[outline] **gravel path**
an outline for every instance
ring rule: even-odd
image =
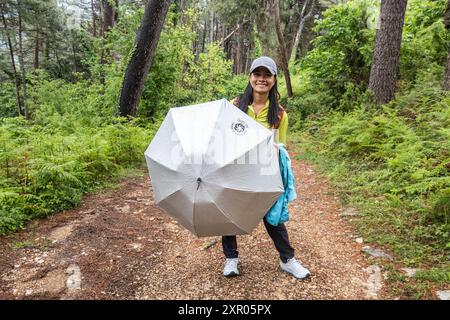
[[[298,199],[290,204],[290,221],[286,224],[292,244],[296,251],[296,257],[313,273],[309,279],[301,281],[279,271],[277,253],[261,222],[251,235],[238,236],[241,277],[227,278],[222,277],[223,257],[220,237],[197,238],[181,227],[171,218],[154,205],[148,175],[124,180],[117,190],[88,195],[79,207],[29,224],[26,229],[13,235],[0,238],[0,299],[362,299],[386,299],[381,273],[372,266],[373,260],[360,251],[364,245],[353,241],[355,232],[349,224],[338,215],[342,210],[325,181],[317,175],[311,165],[295,159],[295,153],[290,151],[297,182]]]

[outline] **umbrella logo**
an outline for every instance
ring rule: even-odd
[[[246,122],[240,119],[238,119],[238,120],[232,123],[231,127],[234,133],[238,135],[242,135],[246,133],[247,131],[248,126]]]

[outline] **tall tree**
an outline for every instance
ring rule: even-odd
[[[163,26],[168,9],[170,0],[149,0],[145,8],[144,15],[137,36],[136,44],[129,63],[126,69],[120,97],[119,108],[119,112],[121,116],[135,116],[137,107],[141,97],[144,83],[152,62]]]
[[[92,20],[92,34],[95,38],[97,35],[97,26],[96,21],[97,23],[97,17],[96,8],[94,2],[94,0],[91,0],[91,4]]]
[[[118,0],[102,0],[103,18],[103,33],[107,32],[110,28],[114,27],[117,22],[118,18],[118,7],[119,5]]]
[[[24,57],[23,44],[23,34],[22,36],[23,30],[22,18],[23,10],[22,6],[19,1],[18,6],[18,22],[19,30],[18,34],[19,40],[19,60],[21,69],[22,79],[22,90],[23,94],[22,98],[23,100],[23,104],[24,118],[29,119],[28,107],[27,98],[27,91],[26,72],[25,61]]]
[[[290,58],[289,62],[292,63],[298,58],[298,49],[303,32],[306,22],[313,17],[314,10],[315,8],[316,0],[304,0],[300,14],[299,23],[294,42],[292,49]]]
[[[102,28],[102,35],[103,39],[102,43],[104,43],[104,37],[106,36],[106,32],[108,31],[116,25],[118,17],[118,12],[119,0],[102,0],[103,23]],[[107,56],[109,56],[109,50],[102,48],[100,55],[100,62],[101,66],[100,73],[100,83],[105,84],[105,78],[103,66],[107,63]]]
[[[448,55],[446,63],[444,75],[444,79],[442,85],[443,90],[450,91],[450,48],[448,54]],[[450,31],[450,0],[448,0],[447,5],[447,7],[444,19],[445,28],[446,28],[449,33]]]
[[[279,51],[281,59],[280,64],[285,77],[287,92],[288,97],[292,97],[293,93],[290,76],[288,64],[288,51],[281,28],[280,11],[280,5],[279,0],[274,0],[272,4],[275,20],[275,26],[277,37],[279,44]]]
[[[4,15],[4,9],[3,5],[0,7],[4,30],[7,38],[7,43],[10,55],[14,81],[15,86],[16,100],[18,115],[22,115],[21,107],[20,90],[19,85],[19,81],[16,66],[14,55],[14,52],[11,40],[10,34],[8,29],[8,25],[6,19]]]
[[[377,104],[383,104],[388,102],[394,98],[395,92],[398,68],[399,64],[402,33],[407,3],[407,0],[381,0],[380,28],[377,32],[369,83],[369,89],[373,91]]]
[[[34,69],[39,69],[39,63],[40,45],[40,30],[38,27],[36,31],[35,46],[35,50],[34,65]]]

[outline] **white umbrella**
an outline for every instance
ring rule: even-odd
[[[273,133],[244,113],[227,100],[223,99],[192,106],[171,108],[147,149],[145,154],[154,194],[156,204],[177,220],[181,224],[197,236],[207,236],[247,234],[252,231],[284,191],[280,173],[277,153],[273,145]]]

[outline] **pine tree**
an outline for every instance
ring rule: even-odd
[[[381,0],[380,28],[377,33],[369,84],[369,89],[373,91],[377,104],[383,104],[388,102],[394,98],[396,84],[397,74],[399,63],[402,32],[407,4],[407,0]]]
[[[149,0],[145,8],[144,15],[137,37],[136,44],[129,63],[126,69],[125,75],[120,96],[120,115],[125,117],[128,116],[134,116],[141,97],[145,79],[149,71],[159,38],[169,6],[170,0]]]

